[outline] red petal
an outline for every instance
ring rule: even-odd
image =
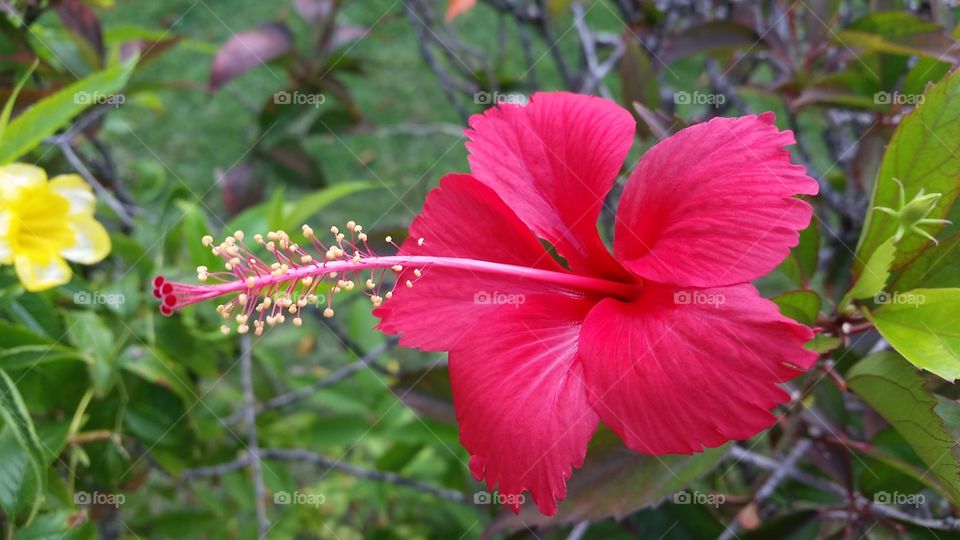
[[[522,491],[530,490],[538,506],[546,515],[556,512],[556,500],[565,497],[565,482],[574,467],[580,466],[598,418],[588,405],[577,358],[577,344],[581,322],[597,299],[552,285],[521,280],[509,276],[429,266],[411,288],[401,287],[374,313],[382,319],[379,328],[388,333],[403,333],[401,344],[428,350],[450,351],[451,380],[463,444],[471,454],[471,469],[478,478],[485,478],[491,492],[496,487],[506,503],[518,511]],[[445,176],[439,188],[429,194],[422,214],[411,225],[411,237],[401,250],[408,254],[466,257],[526,266],[560,269],[531,233],[492,191],[467,175]],[[411,277],[406,269],[400,279]]]
[[[471,454],[471,471],[478,480],[484,478],[490,491],[496,487],[505,503],[515,511],[519,510],[520,494],[529,489],[541,512],[549,516],[557,511],[557,501],[566,497],[566,482],[574,468],[582,465],[588,443],[597,426],[598,416],[589,406],[583,384],[582,367],[577,358],[580,325],[562,315],[585,315],[587,306],[573,304],[572,300],[556,297],[533,300],[511,313],[501,312],[495,325],[485,319],[450,355],[451,382],[462,443]]]
[[[476,178],[493,189],[534,233],[553,244],[574,270],[592,269],[594,274],[618,276],[623,270],[612,258],[597,234],[597,219],[606,194],[613,184],[633,141],[635,124],[631,114],[611,101],[592,96],[563,93],[537,93],[527,106],[501,105],[471,118],[468,132],[471,170]]]
[[[683,130],[659,143],[647,152],[631,176],[619,206],[614,246],[617,257],[637,274],[657,282],[696,287],[722,286],[745,282],[766,274],[780,263],[798,241],[798,231],[809,225],[812,209],[807,203],[796,198],[797,194],[817,194],[817,183],[807,175],[804,167],[791,164],[789,152],[782,148],[795,142],[791,131],[777,131],[772,112],[761,115],[736,118],[718,118]]]
[[[450,174],[441,179],[439,186],[428,194],[421,214],[415,218],[410,227],[410,235],[401,248],[401,254],[467,258],[559,271],[564,270],[554,260],[531,232],[491,189],[469,175],[459,174]]]
[[[632,449],[649,454],[688,454],[735,439],[747,439],[776,422],[770,411],[789,397],[779,384],[810,368],[817,355],[802,348],[813,332],[783,317],[774,304],[760,297],[752,285],[690,291],[652,284],[638,301],[625,303],[612,299],[603,300],[586,317],[581,336],[581,354],[590,400],[599,415]]]

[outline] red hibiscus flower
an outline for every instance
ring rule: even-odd
[[[235,316],[241,332],[282,321],[316,299],[319,283],[326,283],[331,293],[358,288],[370,295],[383,332],[402,335],[401,344],[426,350],[449,352],[449,370],[462,442],[471,455],[471,471],[519,511],[520,494],[528,490],[542,513],[554,515],[573,468],[582,465],[588,443],[601,420],[631,449],[648,454],[689,454],[736,439],[747,439],[776,422],[772,410],[789,397],[780,384],[810,368],[817,356],[802,347],[812,336],[811,330],[786,318],[748,282],[776,268],[811,220],[812,208],[796,195],[816,195],[817,185],[783,148],[794,142],[792,133],[775,128],[773,114],[717,119],[682,130],[651,148],[631,173],[617,211],[612,255],[597,232],[598,215],[634,140],[635,123],[628,112],[607,99],[564,93],[540,93],[526,106],[500,106],[472,118],[468,132],[471,174],[447,175],[427,198],[397,256],[380,257],[370,251],[361,226],[349,225],[350,238],[333,227],[334,243],[327,247],[306,225],[303,232],[314,248],[312,256],[280,230],[258,239],[277,260],[268,264],[243,247],[241,233],[218,245],[204,241],[227,261],[225,273],[200,268],[200,277],[222,281],[213,285],[189,285],[156,278],[154,290],[166,315],[180,307],[229,294],[236,295],[217,309],[226,318]],[[381,296],[378,285],[391,268],[402,286]]]
[[[470,453],[472,474],[508,497],[529,490],[542,513],[554,514],[572,467],[579,467],[599,420],[614,430],[630,449],[649,454],[688,454],[735,439],[748,439],[775,422],[771,410],[789,397],[778,385],[811,367],[817,355],[802,348],[812,331],[786,318],[748,282],[769,272],[783,260],[811,219],[811,206],[794,196],[817,194],[817,185],[782,147],[794,143],[792,133],[776,129],[773,114],[717,119],[682,130],[649,150],[631,174],[618,207],[611,256],[597,232],[598,215],[633,142],[635,125],[630,113],[610,101],[580,94],[536,94],[528,106],[501,106],[471,119],[468,146],[471,175],[449,175],[427,197],[422,214],[415,219],[400,254],[477,259],[623,284],[620,292],[473,270],[434,267],[376,311],[385,333],[402,333],[401,344],[426,350],[449,351],[449,369],[462,442]],[[560,264],[540,242],[547,241],[566,264]]]

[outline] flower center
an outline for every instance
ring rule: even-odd
[[[9,218],[7,234],[12,253],[19,255],[25,255],[35,261],[43,261],[48,259],[50,255],[73,245],[76,236],[66,219],[69,209],[69,202],[63,197],[50,191],[46,185],[23,188],[15,199],[8,202],[7,207]]]

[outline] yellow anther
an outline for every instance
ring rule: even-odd
[[[365,283],[365,286],[369,289],[373,289],[375,286],[375,284],[372,279],[367,279]]]
[[[235,237],[237,241],[243,241],[243,240],[245,236],[244,232],[242,230],[239,230],[235,231],[233,236]]]
[[[385,237],[385,241],[388,243],[392,243],[393,240],[391,235],[390,237],[389,235]]]
[[[332,318],[335,314],[333,309],[328,307],[323,312],[323,316],[326,318]]]
[[[204,235],[206,236],[203,236],[201,241],[203,246],[206,247],[212,247],[214,243],[214,241],[213,237],[209,235]]]
[[[422,275],[422,273],[420,269],[415,269],[414,271],[414,275],[417,277],[421,277]]]
[[[263,242],[263,235],[258,233],[254,235],[254,238],[255,242],[262,244]]]
[[[363,242],[367,241],[368,237],[366,234],[367,233],[362,233],[358,234],[358,240]]]
[[[356,222],[352,220],[349,220],[346,225],[348,230],[354,231],[352,230],[354,230],[356,226]]]
[[[297,317],[293,319],[293,325],[297,327],[301,327],[303,322],[301,318],[299,317]]]
[[[392,268],[393,271],[398,273],[402,271],[403,270],[403,266],[398,264],[399,265],[394,265]]]
[[[412,281],[408,280],[406,280],[405,284],[407,288],[412,288],[413,286],[413,285]]]
[[[248,301],[248,297],[245,293],[241,293],[238,297],[238,302],[240,306],[246,306],[246,305]]]
[[[249,329],[249,326],[245,324],[242,324],[238,326],[237,330],[238,334],[244,334],[248,333]]]
[[[253,277],[248,277],[246,280],[246,286],[251,289],[255,287],[256,283],[256,279]]]
[[[388,300],[392,298],[393,297],[393,293],[391,290],[384,295],[384,298]]]
[[[337,235],[339,234],[339,230],[338,227],[334,226],[331,226],[330,231],[332,234]]]
[[[417,241],[418,246],[422,246],[424,243],[425,239],[423,237],[419,237]]]
[[[225,335],[229,335],[230,331],[230,327],[226,325],[221,325],[220,330],[221,334]]]
[[[305,237],[309,238],[314,236],[314,232],[312,228],[308,225],[304,224],[303,226],[302,224],[302,233]]]

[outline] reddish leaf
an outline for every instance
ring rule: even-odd
[[[263,200],[263,186],[261,182],[256,182],[254,178],[254,172],[252,164],[248,162],[242,162],[224,173],[218,175],[220,179],[221,192],[225,207],[231,216],[239,213],[245,209],[258,203]]]
[[[297,12],[307,21],[313,24],[316,24],[325,19],[333,12],[334,4],[333,0],[294,0],[293,5]]]
[[[662,51],[659,55],[660,61],[667,64],[693,54],[710,50],[743,47],[755,47],[759,49],[766,48],[762,38],[753,30],[747,27],[736,23],[723,21],[711,21],[687,29],[669,36],[664,43]]]
[[[222,46],[214,58],[211,71],[210,88],[215,90],[236,77],[258,66],[262,65],[291,51],[294,47],[293,37],[289,29],[281,23],[269,23],[252,30],[244,31],[236,34]]]
[[[99,67],[104,55],[104,42],[100,23],[94,11],[87,6],[80,0],[60,0],[54,4],[54,9],[65,27],[88,44],[95,56],[96,64],[92,67]]]

